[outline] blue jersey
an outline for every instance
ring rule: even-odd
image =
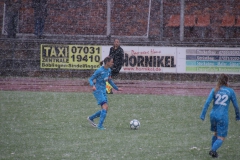
[[[205,116],[209,106],[212,100],[213,100],[213,107],[210,114],[210,117],[214,117],[219,120],[228,120],[228,113],[230,101],[232,101],[235,111],[236,116],[236,120],[240,120],[239,111],[239,109],[236,96],[234,90],[228,87],[224,86],[222,86],[215,94],[214,89],[212,89],[206,101],[201,114],[200,117],[203,121],[205,118]]]
[[[111,79],[111,70],[110,68],[106,69],[105,70],[104,66],[101,66],[100,68],[95,71],[93,75],[89,78],[89,82],[91,86],[94,86],[95,84],[96,89],[96,91],[101,91],[106,92],[106,81],[108,81],[112,87],[116,90],[118,90],[118,88],[113,82]],[[94,80],[96,80],[96,81],[94,85]]]

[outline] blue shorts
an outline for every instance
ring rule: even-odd
[[[217,132],[217,136],[224,137],[226,137],[228,133],[228,118],[223,119],[219,119],[221,120],[214,118],[216,117],[210,117],[211,129],[210,127],[211,131],[216,132]]]
[[[93,94],[97,101],[97,104],[102,106],[104,104],[108,102],[106,91],[107,90],[101,91],[102,90],[97,90],[93,92]]]

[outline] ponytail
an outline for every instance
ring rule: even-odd
[[[105,65],[106,63],[111,61],[112,57],[108,56],[107,57],[106,56],[104,60],[100,62],[100,66],[102,66],[104,62]]]
[[[228,76],[224,74],[221,74],[219,78],[218,77],[218,82],[216,86],[214,91],[215,93],[219,90],[221,86],[227,86],[228,84]]]

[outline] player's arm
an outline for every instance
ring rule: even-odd
[[[112,77],[111,73],[111,69],[109,67],[109,74],[110,74],[108,78],[108,83],[116,90],[118,90],[118,88],[112,80],[111,75]]]
[[[111,76],[108,80],[108,82],[114,89],[118,91],[122,91],[122,89],[117,87],[113,81],[112,82]]]
[[[231,99],[232,102],[234,107],[236,116],[236,120],[240,120],[239,109],[237,100],[235,92],[233,91]]]
[[[118,90],[118,88],[112,80],[113,79],[109,78],[108,81],[111,86],[116,90]]]
[[[100,72],[99,70],[96,70],[92,76],[90,77],[88,81],[89,81],[90,86],[92,86],[94,91],[95,90],[96,90],[95,86],[93,80],[94,82],[94,78],[95,80],[98,76]]]
[[[212,89],[205,103],[200,116],[200,119],[204,120],[205,118],[205,116],[207,112],[209,106],[211,102],[214,97],[214,89]]]

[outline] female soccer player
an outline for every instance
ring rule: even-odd
[[[218,80],[216,87],[212,89],[206,101],[201,114],[200,117],[203,121],[205,118],[205,116],[209,106],[212,100],[213,100],[213,107],[210,114],[211,131],[215,132],[214,133],[212,137],[212,145],[211,149],[209,153],[213,158],[217,158],[218,156],[217,152],[216,152],[218,148],[220,148],[223,142],[227,135],[228,131],[228,113],[230,101],[231,100],[233,104],[235,111],[236,116],[236,120],[240,120],[239,109],[236,96],[234,90],[228,87],[228,78],[225,74],[221,74]]]
[[[113,65],[113,58],[109,56],[105,58],[103,62],[100,63],[101,67],[95,71],[93,75],[89,78],[89,82],[92,87],[94,97],[96,98],[98,105],[101,105],[101,110],[97,111],[97,112],[87,118],[90,123],[93,127],[97,127],[98,129],[102,130],[106,129],[103,126],[104,121],[107,114],[108,106],[108,101],[106,91],[106,81],[108,81],[115,90],[122,91],[122,89],[117,87],[111,79],[111,69],[110,69]],[[94,119],[98,117],[100,117],[99,123],[98,126],[94,123]],[[93,80],[96,80],[96,83],[94,84]],[[102,66],[102,64],[104,61],[104,66]]]

